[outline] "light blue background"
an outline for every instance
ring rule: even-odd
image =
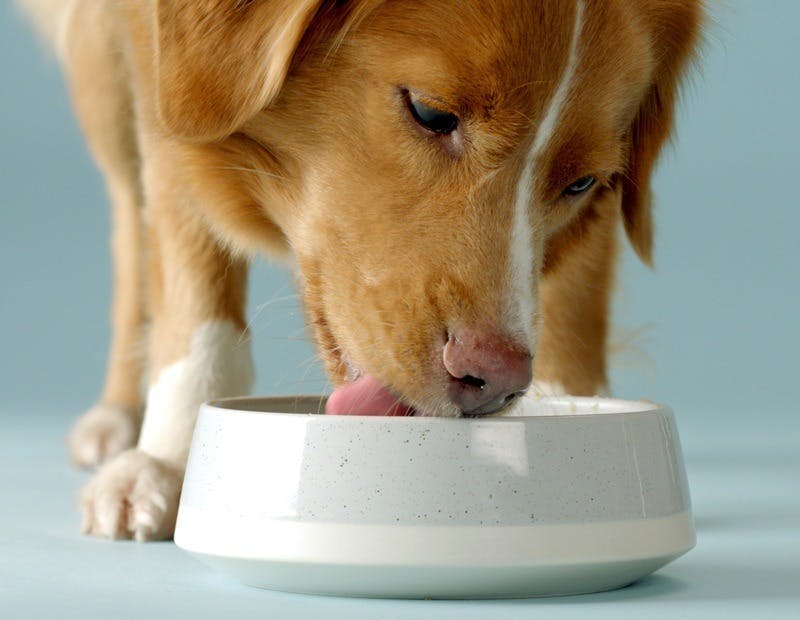
[[[795,0],[751,2],[716,10],[720,23],[711,24],[701,70],[687,91],[681,111],[676,148],[667,152],[655,179],[658,233],[655,272],[640,266],[626,248],[614,323],[623,351],[612,360],[614,392],[671,403],[683,420],[690,411],[698,424],[716,424],[723,420],[746,421],[755,412],[761,419],[797,413],[800,339],[800,202],[796,188],[800,143],[797,23],[800,6]],[[10,407],[76,413],[93,402],[101,387],[109,329],[110,270],[107,247],[108,219],[103,183],[88,156],[70,109],[62,79],[54,62],[48,62],[12,8],[4,5],[0,14],[0,82],[3,86],[0,113],[0,265],[3,287],[0,299],[0,325],[5,356],[0,374],[0,401]],[[313,391],[325,388],[322,370],[304,336],[302,313],[284,269],[259,263],[252,274],[251,307],[260,393]]]
[[[65,613],[79,617],[126,608],[129,617],[141,617],[144,607],[214,615],[236,609],[283,617],[446,618],[531,617],[545,613],[580,618],[605,612],[618,617],[796,617],[799,612],[800,502],[795,486],[800,477],[800,399],[800,200],[795,184],[800,174],[800,3],[795,0],[744,0],[715,8],[701,67],[682,104],[676,149],[667,153],[655,179],[658,231],[655,272],[644,269],[626,249],[617,300],[616,341],[626,344],[613,361],[613,387],[616,394],[668,402],[675,407],[686,453],[700,537],[699,549],[643,584],[615,594],[542,602],[421,605],[309,599],[253,592],[217,578],[167,546],[113,545],[79,539],[69,499],[82,477],[67,469],[61,439],[72,417],[91,404],[101,388],[108,335],[109,265],[107,254],[108,219],[103,185],[83,146],[57,66],[46,59],[9,2],[0,11],[0,346],[0,617],[48,616],[50,599]],[[252,274],[251,301],[259,393],[314,392],[325,388],[321,370],[304,338],[302,314],[283,269],[260,263]]]

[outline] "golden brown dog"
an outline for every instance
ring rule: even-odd
[[[620,219],[639,257],[650,263],[652,242],[649,176],[671,129],[680,79],[696,45],[702,14],[701,0],[66,0],[23,1],[57,50],[90,148],[107,181],[113,211],[115,278],[113,333],[105,389],[97,405],[79,420],[70,437],[72,456],[79,465],[103,464],[83,493],[84,530],[95,535],[143,540],[171,537],[187,451],[198,405],[209,398],[247,393],[253,376],[249,348],[243,336],[247,263],[258,251],[289,257],[297,272],[313,333],[336,389],[328,407],[334,413],[386,411],[440,416],[481,415],[499,411],[527,390],[533,375],[552,389],[589,395],[605,389],[609,296]],[[135,354],[149,324],[147,360]],[[147,397],[139,389],[146,371]]]

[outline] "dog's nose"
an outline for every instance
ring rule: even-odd
[[[462,330],[450,334],[444,348],[443,355],[444,366],[450,375],[449,398],[467,415],[482,415],[497,412],[526,391],[532,381],[532,356],[528,351],[514,345],[506,336],[487,332]]]

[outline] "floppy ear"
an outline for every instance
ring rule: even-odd
[[[156,97],[159,114],[166,128],[176,134],[187,138],[212,140],[225,137],[274,99],[279,92],[290,66],[292,58],[308,27],[324,0],[158,0],[155,26],[156,48]]]
[[[627,174],[622,176],[622,213],[626,233],[635,251],[644,263],[652,265],[653,231],[650,178],[662,147],[670,136],[674,121],[675,106],[682,76],[698,42],[703,13],[703,0],[648,0],[643,3],[643,21],[653,42],[655,65],[651,84],[644,97],[630,131],[630,146]]]

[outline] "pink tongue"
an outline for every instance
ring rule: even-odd
[[[326,406],[326,413],[338,415],[408,416],[414,413],[413,409],[404,404],[380,382],[372,376],[367,375],[353,382],[337,388],[329,397]]]

